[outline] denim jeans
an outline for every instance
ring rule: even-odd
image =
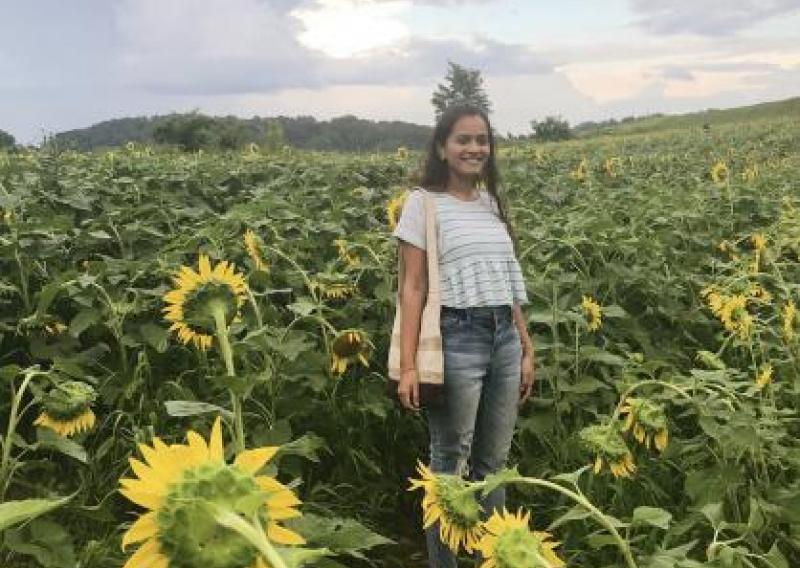
[[[511,306],[459,308],[442,307],[441,323],[444,357],[444,401],[441,406],[429,408],[427,412],[430,435],[431,470],[436,473],[457,474],[472,480],[480,480],[504,467],[511,443],[518,410],[522,349]],[[439,537],[439,523],[425,530],[430,568],[456,568],[456,559]],[[505,505],[505,489],[499,488],[488,495],[482,503],[485,517]]]

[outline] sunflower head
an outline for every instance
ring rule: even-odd
[[[212,268],[209,258],[201,253],[197,273],[190,267],[183,266],[174,278],[175,288],[163,296],[167,306],[164,310],[166,320],[172,322],[171,331],[176,331],[180,340],[185,344],[192,342],[199,348],[204,350],[211,346],[213,334],[221,332],[220,327],[227,327],[239,314],[240,309],[247,297],[247,287],[243,276],[235,271],[235,267],[226,261],[222,261]]]
[[[181,568],[202,566],[212,568],[262,568],[266,566],[254,545],[239,533],[220,524],[219,519],[226,514],[235,514],[265,531],[266,538],[276,544],[303,544],[305,539],[279,524],[283,520],[301,515],[296,509],[300,502],[289,489],[273,478],[256,474],[275,454],[279,448],[267,447],[242,451],[231,464],[225,462],[220,418],[216,419],[208,442],[196,432],[187,432],[188,444],[167,445],[155,438],[152,446],[140,445],[144,461],[131,458],[130,463],[136,477],[120,479],[121,493],[131,501],[149,510],[134,523],[123,537],[122,546],[143,542],[128,562],[130,566],[167,566]]]
[[[587,326],[590,331],[597,331],[602,325],[602,308],[594,299],[589,296],[584,295],[582,298],[582,303],[581,305],[587,319]]]
[[[569,174],[573,179],[579,183],[583,183],[587,179],[588,171],[588,161],[584,156],[581,160],[577,167]]]
[[[326,273],[319,273],[312,282],[312,286],[320,293],[323,298],[332,299],[342,299],[353,296],[358,289],[352,284],[342,275]]]
[[[343,260],[348,267],[353,268],[360,265],[360,260],[357,254],[351,251],[351,248],[346,240],[342,239],[337,239],[333,241],[337,249],[338,255],[341,260]]]
[[[365,367],[369,367],[369,362],[368,358],[372,348],[372,345],[365,332],[357,329],[348,329],[339,332],[335,337],[331,345],[332,359],[331,368],[331,372],[335,374],[340,375],[344,373],[349,365],[359,362]]]
[[[760,371],[757,375],[756,380],[756,384],[759,389],[762,389],[772,382],[773,378],[773,369],[772,365],[768,363],[762,366]]]
[[[558,543],[551,541],[551,536],[548,532],[533,531],[529,529],[529,513],[510,514],[505,508],[502,512],[495,512],[485,524],[486,533],[481,539],[477,547],[485,560],[480,568],[559,568],[566,565],[557,555],[554,550]]]
[[[457,475],[436,474],[419,462],[417,469],[421,479],[410,479],[411,484],[410,491],[424,489],[423,504],[423,527],[427,528],[439,521],[441,539],[455,554],[463,546],[466,551],[471,553],[476,547],[484,531],[481,519],[482,509],[475,496],[477,489]]]
[[[405,146],[401,146],[397,148],[396,153],[396,157],[400,160],[404,160],[408,159],[409,155],[409,150]]]
[[[94,426],[96,418],[91,407],[96,398],[96,393],[93,387],[86,383],[79,381],[66,381],[53,386],[43,398],[43,411],[33,424],[51,429],[63,436],[69,436],[90,429]]]
[[[631,431],[638,442],[649,449],[653,443],[658,451],[664,451],[668,442],[668,431],[666,414],[662,405],[645,398],[627,398],[621,409],[621,414],[626,416],[623,431]]]
[[[757,251],[761,251],[765,250],[766,246],[767,240],[766,236],[762,233],[758,232],[759,233],[754,233],[751,237],[751,241],[753,248]]]
[[[402,209],[408,196],[408,192],[404,191],[390,200],[386,207],[386,211],[390,230],[394,231],[399,221]]]
[[[579,436],[584,446],[595,455],[594,474],[599,474],[606,463],[615,477],[630,477],[636,470],[632,454],[623,440],[618,424],[600,424],[586,427],[580,431]]]
[[[620,158],[616,157],[612,157],[605,160],[603,164],[603,171],[607,176],[611,178],[615,178],[618,176],[621,166],[621,162]]]
[[[268,270],[268,266],[264,259],[262,251],[262,244],[260,238],[249,228],[245,233],[243,238],[246,251],[252,262],[255,269],[257,270],[266,272]]]
[[[727,165],[724,161],[720,160],[715,163],[712,167],[710,171],[710,176],[712,180],[716,183],[723,183],[727,181],[729,175],[729,171]]]

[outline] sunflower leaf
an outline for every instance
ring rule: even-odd
[[[0,531],[19,523],[32,519],[48,512],[65,504],[72,496],[68,496],[60,499],[31,499],[15,501],[8,501],[0,504]]]
[[[486,476],[481,493],[485,496],[502,485],[513,482],[522,478],[516,468],[506,468],[496,473]]]

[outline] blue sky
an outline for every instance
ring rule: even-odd
[[[43,135],[118,117],[190,111],[244,116],[311,115],[324,119],[344,114],[376,119],[396,119],[431,124],[430,96],[450,60],[481,70],[494,108],[491,119],[500,132],[527,132],[531,120],[558,113],[573,122],[660,112],[678,112],[742,105],[800,95],[800,0],[558,0],[225,0],[42,0],[24,3],[5,0],[0,27],[0,126],[26,144],[38,142]]]

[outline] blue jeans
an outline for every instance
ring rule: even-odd
[[[441,323],[444,357],[444,401],[441,406],[429,408],[427,412],[430,435],[431,470],[436,473],[457,474],[472,480],[480,480],[504,467],[511,443],[518,410],[522,349],[511,306],[459,308],[442,307]],[[456,568],[456,559],[439,537],[439,523],[425,530],[430,568]],[[501,509],[505,503],[505,490],[501,487],[489,494],[482,502],[484,513],[488,518],[494,509]]]

